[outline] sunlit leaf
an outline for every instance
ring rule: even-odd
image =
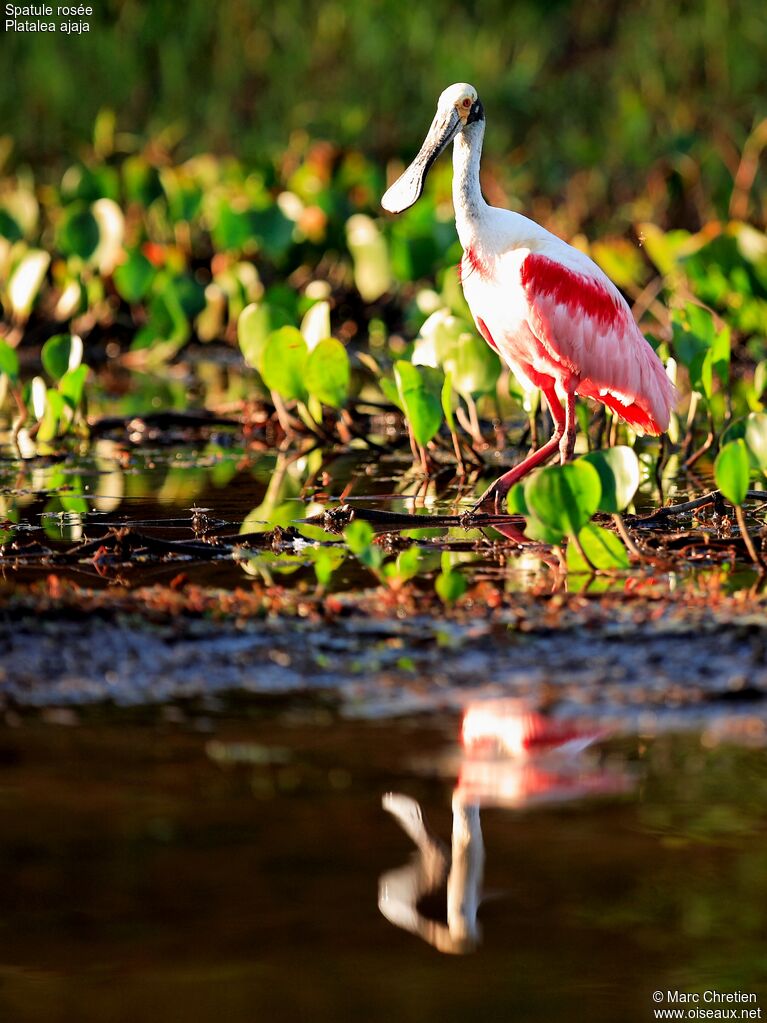
[[[323,340],[329,338],[331,334],[330,317],[330,307],[328,301],[318,301],[313,304],[306,313],[303,318],[300,329],[310,352]]]
[[[629,567],[628,553],[620,539],[616,534],[594,523],[588,523],[579,531],[578,538],[584,553],[595,569],[607,571],[625,569]],[[584,559],[574,543],[568,543],[566,558],[568,573],[590,573],[592,570]]]
[[[507,508],[510,514],[520,514],[526,516],[530,514],[529,508],[525,499],[525,494],[524,490],[525,486],[524,482],[520,481],[512,486],[507,495]]]
[[[62,395],[54,389],[48,389],[46,393],[45,408],[36,437],[39,442],[47,442],[56,438],[60,432],[61,420],[65,405]]]
[[[354,282],[364,302],[374,302],[389,290],[393,281],[386,243],[373,219],[364,214],[355,214],[347,220],[346,229],[347,244],[354,263]]]
[[[362,564],[373,570],[379,569],[383,563],[384,555],[382,548],[374,543],[374,532],[371,525],[367,522],[356,518],[344,529],[344,537],[349,548]]]
[[[532,515],[548,529],[563,535],[576,535],[598,509],[601,495],[600,477],[594,466],[582,460],[561,466],[553,466],[539,471],[526,483],[524,494],[526,503]]]
[[[742,505],[748,491],[750,474],[750,467],[748,453],[745,440],[739,439],[726,444],[720,451],[715,462],[714,471],[716,484],[726,498],[733,504],[737,506]]]
[[[79,277],[70,278],[63,288],[55,307],[55,317],[60,321],[68,320],[85,312],[88,306],[88,294],[85,286]]]
[[[642,285],[647,278],[647,269],[645,261],[637,248],[625,238],[617,237],[593,242],[590,248],[591,256],[597,263],[619,287],[624,289]]]
[[[81,364],[75,368],[66,372],[60,379],[58,387],[59,392],[72,409],[77,409],[81,402],[85,383],[90,369],[85,365]]]
[[[591,452],[580,459],[593,465],[599,475],[601,486],[601,496],[598,509],[607,513],[621,513],[632,500],[640,483],[640,468],[638,459],[633,449],[626,446],[616,446],[607,449]]]
[[[662,274],[667,274],[672,271],[690,238],[689,231],[679,230],[664,232],[655,224],[651,222],[638,224],[638,234],[643,247]]]
[[[16,351],[4,339],[0,338],[0,374],[5,374],[13,381],[18,380],[19,370],[19,360]]]
[[[690,301],[683,309],[672,311],[672,320],[674,349],[679,359],[688,369],[692,388],[710,400],[713,390],[713,374],[717,376],[725,387],[729,381],[730,351],[730,332],[726,324],[718,329],[710,311]]]
[[[261,373],[263,368],[263,353],[271,334],[278,329],[291,324],[293,318],[279,306],[265,302],[250,303],[241,313],[238,320],[238,340],[240,349],[247,364]]]
[[[42,250],[29,250],[21,260],[16,267],[11,276],[8,287],[8,299],[13,312],[19,319],[26,319],[29,315],[44,279],[50,263],[50,255]]]
[[[413,357],[413,363],[438,367],[451,375],[454,390],[467,397],[494,392],[502,366],[497,356],[484,341],[467,328],[467,324],[444,309],[439,309],[430,316],[422,326]]]
[[[389,401],[404,413],[404,409],[402,401],[396,382],[390,378],[384,377],[380,377],[378,381],[378,385],[386,398]]]
[[[750,455],[757,466],[763,471],[767,471],[767,413],[751,413],[746,417],[744,439]]]
[[[294,399],[305,401],[308,397],[305,381],[305,377],[308,354],[306,342],[298,329],[287,326],[273,332],[270,336],[264,349],[262,360],[262,374],[265,384],[284,398],[289,400]]]
[[[444,382],[441,393],[441,404],[446,423],[451,432],[455,433],[454,404],[452,382],[452,373],[446,372]]]
[[[97,223],[99,234],[99,240],[93,258],[102,276],[111,274],[122,252],[125,229],[125,218],[121,208],[112,198],[100,198],[93,204],[91,211]]]
[[[335,338],[325,338],[314,347],[307,360],[304,381],[309,394],[325,404],[338,408],[343,406],[348,396],[350,376],[349,360],[345,347]]]
[[[57,380],[61,378],[70,370],[76,369],[81,363],[83,352],[83,342],[77,335],[61,334],[50,338],[43,346],[41,356],[44,369],[52,377]]]
[[[443,379],[441,373],[427,367],[418,368],[405,361],[401,360],[395,363],[395,378],[402,406],[408,419],[416,442],[421,445],[426,445],[436,434],[441,426],[443,415],[441,401]]]

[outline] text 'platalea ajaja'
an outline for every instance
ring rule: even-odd
[[[473,86],[460,82],[446,89],[439,98],[436,115],[418,156],[381,199],[384,209],[396,214],[412,206],[421,194],[427,172],[440,153],[454,140],[453,197],[457,230],[464,252],[460,267],[463,290],[481,336],[504,360],[523,385],[539,388],[544,394],[555,425],[553,437],[497,481],[481,499],[499,501],[517,480],[558,453],[563,463],[573,456],[576,430],[575,394],[598,400],[638,431],[658,435],[667,429],[677,394],[659,359],[641,333],[624,298],[612,282],[591,259],[523,215],[487,205],[480,188],[479,171],[485,121],[482,104]]]

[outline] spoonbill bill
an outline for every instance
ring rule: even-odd
[[[441,93],[434,119],[418,155],[382,198],[383,209],[400,214],[419,199],[429,167],[453,141],[453,198],[458,236],[464,251],[459,268],[464,294],[481,336],[496,351],[523,385],[539,388],[545,396],[555,427],[552,437],[494,483],[478,503],[500,502],[512,485],[536,467],[559,455],[563,464],[573,456],[576,432],[575,394],[600,401],[636,430],[656,436],[667,430],[677,394],[657,355],[640,331],[623,296],[609,278],[589,257],[521,214],[489,205],[481,193],[479,169],[485,126],[484,108],[473,85],[458,82]]]

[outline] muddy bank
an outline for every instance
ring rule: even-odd
[[[592,713],[637,728],[648,722],[691,723],[742,710],[767,719],[767,627],[756,617],[735,621],[695,618],[688,614],[678,620],[577,622],[553,630],[531,622],[524,632],[509,613],[497,613],[491,621],[449,621],[423,616],[406,621],[352,617],[323,622],[279,619],[218,623],[201,619],[153,624],[118,615],[110,619],[40,618],[20,615],[0,628],[0,698],[9,706],[87,705],[106,701],[121,705],[152,704],[181,699],[215,698],[231,693],[258,694],[303,693],[325,694],[347,714],[373,716],[457,708],[475,697],[494,695],[523,696],[567,714]]]

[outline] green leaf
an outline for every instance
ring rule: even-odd
[[[727,444],[721,449],[715,462],[714,471],[716,484],[726,498],[734,505],[740,506],[745,499],[748,490],[750,474],[750,467],[748,453],[745,440],[739,439]]]
[[[346,226],[347,244],[353,260],[355,285],[364,302],[374,302],[390,289],[392,278],[387,245],[374,220],[365,214],[354,214],[348,220]]]
[[[4,339],[0,338],[0,374],[5,374],[14,382],[18,380],[19,372],[19,360],[16,351]]]
[[[362,552],[372,543],[375,534],[372,525],[367,521],[360,519],[355,519],[344,529],[344,536],[350,551],[356,555]]]
[[[601,486],[601,494],[599,510],[609,514],[622,512],[633,499],[640,481],[640,468],[638,459],[633,449],[626,446],[616,446],[605,450],[595,451],[583,456],[581,460],[593,465],[599,475]]]
[[[713,390],[713,378],[714,372],[725,387],[729,381],[730,351],[730,330],[726,325],[717,331],[712,313],[691,301],[683,309],[672,311],[672,320],[674,348],[680,362],[688,368],[692,388],[707,398],[711,398]]]
[[[227,201],[222,201],[219,207],[212,228],[212,238],[216,251],[238,250],[246,247],[252,239],[252,226],[248,210],[242,211],[233,209]]]
[[[417,546],[414,545],[399,553],[393,566],[393,575],[402,580],[408,580],[415,577],[419,572],[421,560],[420,556],[420,552]]]
[[[60,432],[61,418],[64,408],[64,400],[57,390],[47,389],[45,399],[45,408],[36,437],[39,442],[44,443],[55,439]]]
[[[90,209],[80,203],[75,203],[66,209],[57,231],[56,242],[58,249],[66,256],[77,256],[84,260],[88,260],[96,252],[100,239],[100,234],[98,222]]]
[[[533,516],[547,529],[561,535],[576,535],[598,509],[601,495],[600,477],[594,466],[583,460],[560,466],[553,466],[539,471],[526,483],[524,492],[525,500]]]
[[[81,362],[83,349],[82,341],[78,338],[68,334],[60,334],[52,337],[45,343],[42,349],[42,361],[45,371],[54,379],[61,379],[70,369],[76,369]]]
[[[451,604],[457,601],[466,591],[468,585],[463,573],[451,569],[447,571],[443,570],[435,579],[435,589],[437,594],[444,604]]]
[[[754,463],[763,471],[767,471],[767,413],[750,413],[747,417],[745,423],[745,442]]]
[[[416,442],[423,446],[433,439],[441,426],[443,415],[441,403],[442,373],[426,367],[418,368],[403,360],[398,360],[394,367],[395,377],[402,406],[410,424]]]
[[[174,290],[183,314],[187,320],[191,321],[205,309],[206,304],[204,287],[190,274],[182,273],[173,277],[169,285]]]
[[[413,361],[438,366],[447,374],[451,374],[453,389],[466,398],[494,392],[502,366],[497,356],[486,343],[469,330],[467,324],[461,319],[450,314],[444,308],[433,313],[422,326]]]
[[[563,539],[564,534],[561,530],[552,528],[546,525],[533,515],[529,513],[524,530],[524,534],[527,538],[536,542],[552,545],[560,545]]]
[[[133,304],[142,300],[147,294],[156,275],[156,269],[140,250],[134,249],[129,253],[126,261],[115,268],[113,275],[114,285],[119,295],[127,302]]]
[[[753,397],[759,402],[767,388],[767,360],[762,360],[757,363],[755,368],[753,380]]]
[[[471,333],[464,331],[460,335],[449,357],[439,362],[443,370],[452,373],[455,389],[460,395],[476,397],[480,395],[494,392],[501,372],[501,364],[498,357],[486,342]]]
[[[682,230],[669,231],[665,233],[653,222],[638,224],[639,234],[644,247],[650,258],[664,275],[673,270],[685,245],[690,237],[690,232]]]
[[[398,408],[404,413],[405,411],[399,391],[396,382],[386,377],[380,377],[377,382],[386,399]]]
[[[380,568],[384,559],[384,553],[380,546],[373,543],[374,533],[372,526],[367,522],[358,519],[351,522],[344,531],[344,536],[351,552],[355,555],[362,564],[374,571]]]
[[[584,552],[594,568],[601,570],[627,569],[629,565],[628,553],[617,535],[594,523],[588,523],[579,532],[578,537]],[[574,543],[569,543],[567,549],[567,568],[569,573],[587,573],[591,574],[592,570],[583,558]]]
[[[713,369],[725,387],[729,384],[729,374],[731,355],[731,332],[728,326],[724,325],[721,329],[715,332],[711,348]]]
[[[325,587],[330,583],[333,573],[343,562],[346,554],[340,547],[319,547],[314,552],[306,551],[311,557],[318,584]]]
[[[271,334],[281,327],[290,325],[292,320],[290,314],[279,306],[264,302],[250,303],[241,313],[238,320],[238,340],[240,349],[247,364],[262,374],[264,350]]]
[[[45,277],[50,261],[50,257],[48,253],[41,250],[30,250],[23,257],[14,269],[8,284],[8,299],[12,311],[16,317],[24,319],[28,317]]]
[[[452,377],[451,373],[447,371],[441,393],[441,402],[444,418],[451,432],[455,434],[454,405],[453,398]]]
[[[6,210],[0,209],[0,237],[4,238],[13,243],[22,239],[23,233],[17,222]]]
[[[89,510],[88,501],[82,496],[75,494],[60,494],[59,499],[63,511],[86,516]],[[72,481],[75,489],[81,488],[81,482],[79,477]]]
[[[525,497],[524,490],[525,484],[521,481],[512,486],[507,495],[507,508],[510,514],[520,514],[528,517],[530,513]]]
[[[741,438],[745,438],[746,432],[746,419],[743,418],[732,421],[719,438],[719,444],[720,448],[732,441]]]
[[[305,339],[310,353],[322,341],[330,337],[331,332],[330,317],[330,306],[328,301],[324,300],[313,303],[303,317],[300,327],[301,332]]]
[[[350,377],[350,368],[349,359],[345,348],[337,339],[327,338],[318,343],[313,349],[307,360],[305,376],[305,385],[310,394],[325,404],[338,409],[344,405],[348,396]]]
[[[287,400],[293,399],[306,401],[308,397],[305,381],[305,376],[308,354],[306,342],[298,329],[294,327],[286,326],[275,331],[271,334],[264,349],[262,361],[262,376],[267,387],[274,390]]]
[[[286,217],[277,204],[273,203],[262,210],[251,211],[250,218],[252,229],[261,250],[272,260],[278,260],[286,253],[293,243],[293,235],[295,226],[292,220]]]
[[[74,369],[65,373],[59,381],[58,390],[68,405],[74,410],[78,408],[81,403],[85,382],[89,372],[89,368],[85,365],[81,364]]]

